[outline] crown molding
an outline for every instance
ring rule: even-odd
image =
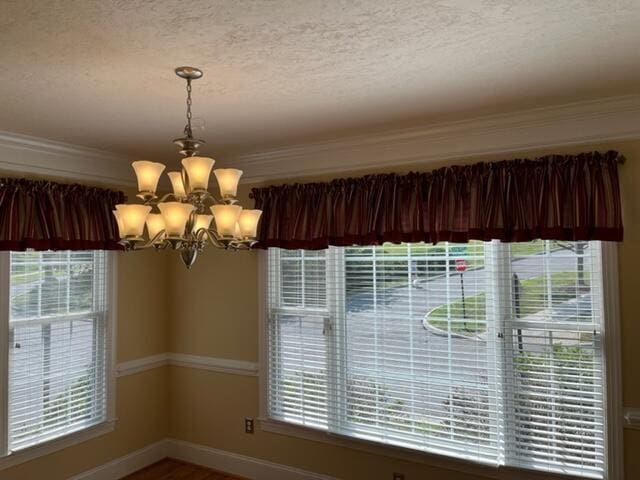
[[[423,164],[430,162],[484,155],[501,154],[565,146],[594,144],[602,142],[640,139],[640,95],[630,95],[527,110],[513,113],[493,115],[455,122],[427,125],[327,141],[289,146],[234,156],[233,165],[244,170],[243,182],[250,183],[280,179],[400,165]]]
[[[435,124],[348,137],[326,141],[279,147],[229,157],[227,164],[244,170],[243,183],[249,183],[401,165],[424,164],[431,162],[477,156],[518,152],[567,146],[640,139],[640,95],[628,95],[489,116],[454,122]],[[131,174],[129,158],[114,153],[0,130],[0,170],[88,181],[117,186],[135,187],[135,177]]]
[[[130,171],[130,159],[124,156],[100,150],[4,131],[0,131],[0,170],[38,175],[96,182],[103,184],[131,187],[135,185],[135,180]]]

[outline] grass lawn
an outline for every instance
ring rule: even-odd
[[[486,332],[486,305],[485,292],[465,298],[464,308],[461,300],[455,301],[449,304],[444,304],[434,309],[429,317],[429,324],[439,329],[448,331],[450,322],[451,332],[463,335],[473,335]],[[463,314],[464,311],[466,318]]]
[[[531,241],[533,242],[511,243],[511,256],[527,256],[540,254],[544,252],[544,242],[540,241]]]
[[[511,243],[511,255],[515,257],[536,255],[541,254],[545,252],[545,242],[542,240],[536,240],[528,242],[523,242]],[[550,251],[556,251],[562,249],[561,242],[551,241],[550,244]]]
[[[13,273],[10,280],[12,285],[19,285],[36,281],[40,280],[40,275],[38,271],[32,271],[34,272],[22,273]]]
[[[486,331],[486,297],[485,292],[465,298],[464,308],[466,313],[466,319],[464,318],[462,300],[458,300],[448,304],[444,304],[433,310],[429,317],[429,324],[447,332],[451,323],[451,332],[463,335],[475,335]],[[531,315],[547,308],[547,286],[544,275],[521,281],[520,304],[520,317]],[[551,299],[551,305],[559,304],[575,298],[580,293],[577,287],[577,272],[558,272],[551,275],[551,289],[554,293]],[[585,282],[589,285],[589,275],[586,271],[584,275]]]

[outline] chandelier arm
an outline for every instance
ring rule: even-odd
[[[234,197],[217,197],[213,195],[210,195],[214,202],[214,204],[221,205],[233,205],[238,203],[238,199]]]
[[[144,242],[146,243],[138,244],[134,244],[133,246],[133,250],[142,250],[151,248],[156,246],[148,242]]]
[[[123,239],[117,242],[123,247],[125,252],[127,252],[133,250],[132,245],[132,244],[130,241]]]
[[[224,204],[224,202],[221,197],[220,199],[213,194],[209,193],[208,200],[209,198],[212,202],[212,204]]]
[[[257,240],[256,240],[252,238],[245,238],[247,239],[239,240],[234,242],[234,248],[237,250],[251,250],[253,246],[257,243]]]
[[[154,244],[159,243],[158,241],[162,239],[162,237],[166,234],[166,230],[164,229],[163,229],[156,233],[156,234],[152,239],[148,239],[150,240],[146,243]]]
[[[165,243],[160,241],[165,232],[164,229],[158,232],[153,238],[146,240],[128,241],[129,249],[134,250],[140,250],[150,248],[154,246],[157,250],[161,243]]]
[[[224,249],[228,248],[228,244],[226,244],[220,240],[218,234],[213,230],[206,229],[202,229],[198,232],[202,235],[215,247]]]
[[[172,197],[174,201],[180,201],[180,198],[173,193],[174,192],[170,192],[163,195],[163,196],[154,203],[150,203],[151,205],[155,205],[158,203],[159,203],[163,202]]]
[[[228,198],[219,197],[212,193],[207,190],[195,194],[192,192],[187,196],[187,200],[193,203],[192,199],[195,199],[195,201],[200,201],[204,205],[206,200],[210,200],[212,205],[223,205],[234,204],[238,203],[238,199],[234,197],[226,197]]]

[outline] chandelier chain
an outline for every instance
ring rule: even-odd
[[[184,130],[184,134],[189,138],[192,138],[192,124],[191,126],[192,114],[191,110],[192,102],[192,98],[191,93],[192,91],[191,80],[189,77],[187,80],[187,88],[186,86],[187,94],[187,98],[186,103],[187,107],[186,114],[187,123]]]

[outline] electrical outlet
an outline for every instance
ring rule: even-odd
[[[393,480],[405,480],[405,478],[404,474],[395,472],[393,474]]]
[[[249,434],[253,434],[254,432],[254,419],[250,417],[246,417],[245,420],[245,433]]]

